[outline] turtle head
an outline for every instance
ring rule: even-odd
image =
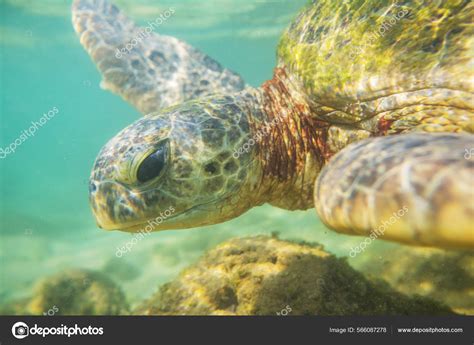
[[[140,119],[123,130],[108,142],[98,155],[91,174],[89,192],[91,205],[99,227],[106,229],[117,229],[125,231],[151,231],[188,228],[219,223],[237,216],[254,206],[242,189],[248,185],[252,175],[252,152],[236,154],[235,148],[244,145],[250,135],[247,115],[234,97],[224,96],[213,96],[172,107]]]

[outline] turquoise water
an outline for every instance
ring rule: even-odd
[[[228,238],[246,235],[279,233],[281,238],[315,241],[324,244],[327,249],[338,256],[347,256],[351,247],[361,241],[357,238],[336,234],[326,229],[317,218],[314,210],[291,212],[268,206],[259,207],[230,222],[204,228],[154,233],[135,245],[132,251],[120,259],[115,256],[117,249],[131,239],[130,233],[101,231],[96,225],[89,207],[87,185],[91,167],[100,148],[120,130],[141,115],[119,97],[101,89],[99,73],[87,54],[80,45],[71,25],[70,1],[56,0],[43,1],[7,0],[0,3],[1,102],[0,143],[2,148],[8,146],[45,113],[55,108],[59,112],[0,162],[1,184],[0,303],[29,296],[38,280],[65,269],[82,268],[107,271],[124,290],[130,303],[135,304],[147,297],[163,283],[173,278],[180,270],[196,260],[207,249]],[[253,87],[271,78],[276,59],[275,50],[279,36],[306,0],[278,1],[254,1],[230,0],[198,2],[188,1],[139,1],[124,0],[115,2],[128,14],[142,24],[173,5],[176,13],[159,29],[161,33],[175,36],[202,50],[225,66],[237,72]],[[389,260],[390,252],[398,249],[399,245],[377,241],[364,256],[352,262],[357,267],[368,261]],[[123,274],[124,269],[135,274]]]

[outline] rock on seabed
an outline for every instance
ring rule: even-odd
[[[259,236],[233,239],[221,244],[209,251],[195,264],[186,269],[173,281],[162,286],[158,292],[136,309],[134,314],[147,315],[437,315],[454,314],[448,307],[428,298],[410,297],[394,290],[382,281],[371,281],[348,265],[345,259],[337,258],[324,250],[322,246],[280,240],[274,237]]]

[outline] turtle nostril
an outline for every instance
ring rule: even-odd
[[[89,187],[89,189],[90,193],[94,193],[97,189],[97,187],[95,183],[96,182],[90,182]]]

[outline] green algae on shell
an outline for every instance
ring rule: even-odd
[[[303,10],[281,38],[278,48],[279,63],[284,65],[302,81],[306,92],[312,100],[323,105],[328,104],[332,108],[346,105],[353,101],[359,101],[384,95],[411,89],[448,87],[454,90],[467,90],[473,87],[464,77],[468,63],[471,58],[474,41],[474,31],[471,24],[474,4],[468,1],[454,1],[434,2],[418,0],[398,4],[396,0],[385,2],[374,0],[359,0],[350,2],[332,1],[314,1]],[[386,28],[380,35],[381,27]],[[370,80],[365,76],[371,76]]]

